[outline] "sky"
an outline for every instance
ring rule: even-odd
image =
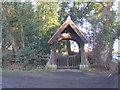
[[[114,41],[114,45],[113,46],[114,52],[118,52],[118,47],[119,49],[118,44],[118,39]],[[120,42],[119,41],[119,43],[120,43]],[[120,52],[120,51],[119,50],[119,52]]]

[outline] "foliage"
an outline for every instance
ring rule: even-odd
[[[30,2],[2,2],[2,30],[3,28],[2,35],[2,40],[3,44],[2,45],[4,61],[6,58],[9,53],[9,48],[12,55],[16,55],[15,57],[11,57],[15,59],[13,60],[19,61],[21,60],[24,66],[30,63],[37,65],[39,64],[38,59],[39,61],[39,54],[50,54],[51,48],[49,44],[48,45],[48,41],[50,38],[65,20],[69,14],[76,25],[86,28],[87,32],[86,35],[89,41],[89,46],[93,47],[93,52],[89,54],[94,56],[97,58],[92,58],[94,63],[101,61],[102,61],[101,57],[102,57],[104,51],[108,50],[108,56],[107,61],[112,59],[111,54],[113,46],[114,40],[120,35],[120,31],[119,29],[120,23],[115,19],[117,18],[111,14],[115,12],[116,11],[111,10],[113,3],[109,2],[109,3],[105,2],[101,2],[97,3],[93,2],[63,2],[59,1],[59,3],[53,2],[38,2],[34,4]],[[63,48],[63,50],[66,48],[64,40],[57,48]]]
[[[88,58],[91,62],[90,63],[104,64],[103,63],[103,62],[107,64],[108,62],[108,61],[112,60],[112,54],[114,41],[117,37],[118,39],[119,31],[119,23],[116,19],[116,17],[112,14],[116,12],[112,10],[113,3],[111,2],[100,2],[96,3],[92,2],[88,2],[84,3],[80,2],[62,2],[61,4],[60,2],[61,8],[59,11],[60,20],[63,21],[64,21],[67,16],[70,15],[73,21],[79,26],[86,28],[87,32],[86,35],[88,39],[89,43],[88,42],[89,46],[90,47],[94,50],[88,54]],[[62,13],[63,11],[64,13],[64,14]],[[104,56],[105,55],[107,56]]]
[[[5,51],[11,48],[13,53],[16,55],[14,59],[17,61],[21,61],[23,64],[25,66],[30,63],[34,65],[38,65],[39,55],[42,54],[49,54],[50,52],[50,47],[48,43],[48,41],[51,36],[57,28],[57,27],[59,24],[57,14],[57,4],[55,3],[47,3],[41,2],[36,4],[36,6],[35,6],[30,2],[3,2],[2,5],[3,5],[2,10],[3,16],[2,20],[3,24],[3,36],[2,41],[3,39],[3,45],[2,47],[4,52],[9,53]],[[4,60],[4,57],[3,58]]]

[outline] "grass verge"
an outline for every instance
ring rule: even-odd
[[[11,73],[24,72],[32,72],[30,73],[34,72],[47,73],[49,70],[42,68],[44,69],[39,69],[27,70],[14,70],[2,69],[2,71],[0,71],[0,72],[7,73]]]

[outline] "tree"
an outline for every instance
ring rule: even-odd
[[[36,65],[36,63],[39,58],[38,54],[49,54],[50,52],[50,47],[48,43],[48,41],[51,36],[56,29],[59,24],[59,21],[57,15],[57,3],[48,3],[40,2],[42,3],[37,3],[34,5],[30,2],[3,2],[2,5],[3,5],[2,10],[3,16],[2,20],[3,24],[3,39],[2,37],[3,45],[3,51],[8,50],[8,49],[11,45],[13,49],[12,50],[16,56],[12,59],[19,61],[22,57],[22,62],[26,64],[30,62],[35,63]]]
[[[30,17],[32,17],[32,7],[31,3],[26,3],[10,2],[3,2],[2,5],[3,3],[2,7],[3,5],[3,12],[2,10],[3,14],[2,13],[3,17],[3,36],[4,34],[3,40],[4,40],[3,42],[3,47],[4,45],[6,46],[6,43],[5,45],[4,43],[4,42],[9,43],[10,43],[9,46],[10,46],[10,44],[12,45],[14,51],[16,52],[24,46],[24,40],[25,42],[24,34],[25,30],[23,29],[30,29],[25,27],[27,27],[26,23],[27,25],[27,23],[30,24],[27,22],[30,22]],[[29,24],[28,28],[30,26]],[[26,12],[28,13],[25,13]]]
[[[86,28],[87,32],[86,34],[89,40],[89,44],[93,49],[93,55],[96,56],[94,63],[98,64],[103,62],[104,60],[106,64],[110,59],[111,61],[112,49],[114,40],[119,37],[116,35],[120,35],[119,29],[120,23],[115,19],[115,17],[111,14],[115,12],[111,9],[113,4],[112,2],[101,2],[97,3],[91,2],[84,2],[86,3],[80,2],[61,2],[57,3],[53,2],[38,2],[34,5],[30,2],[2,2],[2,25],[3,33],[2,31],[3,36],[2,40],[3,42],[2,47],[3,45],[3,50],[8,50],[9,47],[12,46],[14,53],[21,52],[29,53],[27,54],[32,57],[36,55],[37,54],[49,54],[51,49],[49,43],[48,45],[48,41],[50,38],[62,23],[66,20],[67,16],[71,16],[72,20],[74,21],[76,25],[81,26]],[[70,51],[70,42],[68,42],[68,51]],[[65,41],[62,46],[64,49],[65,47]],[[90,26],[85,26],[85,24],[87,24]]]
[[[113,12],[112,7],[113,3],[111,2],[102,2],[96,3],[92,2],[84,3],[76,3],[78,2],[66,3],[65,2],[61,3],[61,5],[62,7],[59,12],[60,20],[64,20],[64,18],[68,15],[70,15],[75,23],[78,25],[85,27],[87,30],[87,34],[86,34],[89,40],[89,44],[93,49],[93,54],[91,55],[95,56],[94,61],[95,59],[94,63],[101,64],[105,63],[105,64],[112,59],[112,50],[114,41],[117,37],[118,27],[117,29],[114,25],[115,21],[115,18],[112,13],[114,13],[114,10]],[[88,23],[89,26],[84,26],[85,23]],[[62,12],[64,12],[64,13],[62,16]]]

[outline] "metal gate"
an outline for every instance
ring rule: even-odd
[[[80,56],[78,55],[65,55],[67,56],[62,56],[58,58],[57,58],[56,62],[58,70],[59,69],[63,68],[66,69],[64,68],[69,69],[67,68],[71,69],[75,69],[79,68],[80,62]]]

